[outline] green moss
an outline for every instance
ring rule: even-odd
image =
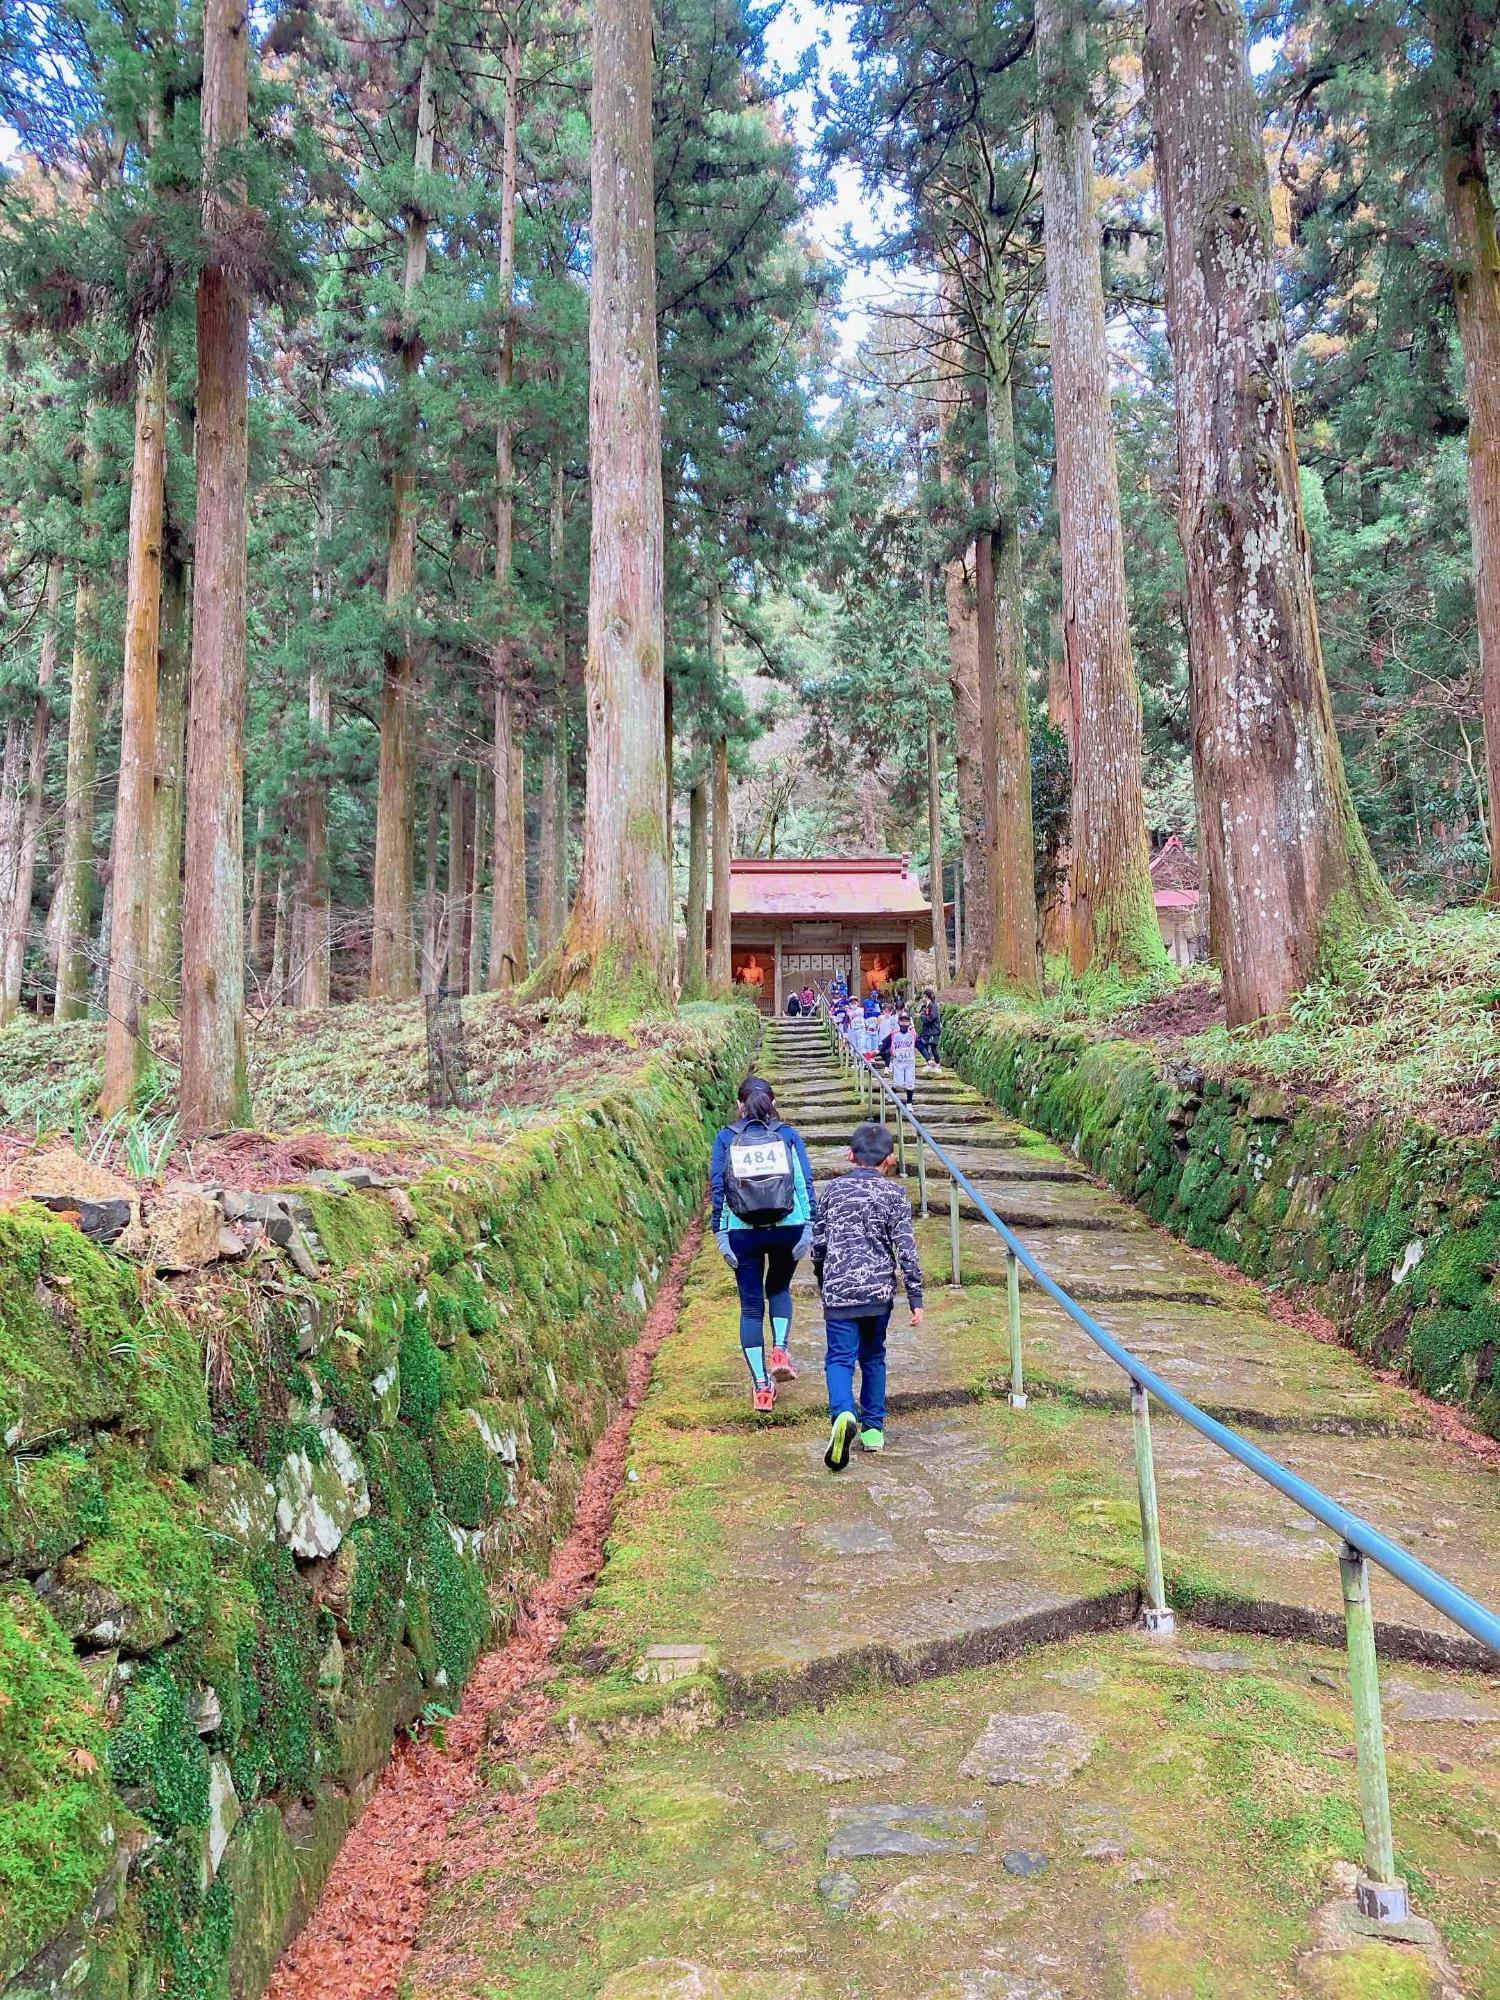
[[[64,1593],[86,1604],[96,1591],[120,1608],[108,1611],[111,1621],[123,1616],[128,1641],[133,1650],[142,1651],[176,1634],[196,1632],[213,1618],[219,1593],[210,1545],[193,1488],[170,1474],[147,1470],[137,1457],[116,1445],[100,1453],[103,1526],[62,1567]]]
[[[4,1979],[86,1906],[113,1855],[111,1827],[118,1833],[127,1817],[113,1791],[105,1761],[105,1734],[99,1708],[65,1635],[25,1585],[0,1592],[0,1909],[0,1979]]]
[[[259,1910],[274,1931],[288,1908],[287,1855],[276,1841],[233,1840],[220,1882],[200,1888],[209,1747],[226,1756],[241,1800],[270,1800],[257,1822],[271,1829],[290,1800],[318,1801],[322,1830],[297,1868],[297,1895],[310,1894],[343,1834],[348,1802],[323,1812],[349,1717],[398,1688],[408,1715],[417,1680],[400,1638],[408,1636],[428,1682],[457,1693],[494,1626],[483,1562],[505,1566],[508,1583],[546,1556],[639,1324],[638,1287],[650,1287],[700,1193],[706,1122],[718,1122],[757,1023],[719,1009],[669,1033],[671,1044],[519,1136],[455,1163],[434,1146],[434,1168],[413,1186],[414,1236],[378,1197],[310,1196],[331,1267],[319,1286],[269,1287],[256,1267],[239,1266],[185,1317],[165,1292],[40,1210],[0,1211],[0,1405],[18,1421],[21,1450],[0,1463],[0,1562],[56,1569],[54,1604],[85,1630],[126,1618],[119,1724],[109,1739],[62,1630],[23,1588],[0,1631],[0,1892],[6,1948],[30,1952],[83,1907],[109,1857],[100,1829],[131,1824],[113,1781],[136,1799],[160,1840],[97,1942],[115,1980],[207,2000],[224,1995],[231,1909]],[[302,1567],[270,1540],[265,1487],[292,1448],[322,1456],[325,1435],[309,1417],[319,1396],[368,1469],[372,1508],[329,1562]],[[318,1676],[336,1620],[343,1641],[343,1693],[336,1712]],[[515,1474],[482,1437],[471,1410],[520,1444]],[[209,1738],[197,1735],[199,1689],[215,1689],[222,1711]],[[203,1519],[200,1495],[210,1490],[235,1519]],[[20,1614],[41,1667],[16,1660]],[[10,1731],[18,1686],[35,1729]],[[235,1477],[193,1483],[210,1456]],[[514,1535],[475,1540],[505,1510]],[[376,1396],[372,1383],[394,1365],[398,1394]]]
[[[971,1005],[945,1014],[945,1049],[957,1070],[1004,1108],[1074,1148],[1089,1167],[1159,1222],[1257,1278],[1319,1284],[1325,1308],[1349,1329],[1356,1345],[1386,1364],[1403,1364],[1427,1392],[1464,1404],[1479,1422],[1500,1433],[1500,1324],[1495,1275],[1500,1268],[1500,1176],[1482,1143],[1444,1139],[1420,1126],[1353,1128],[1336,1112],[1297,1107],[1283,1090],[1248,1079],[1163,1069],[1152,1051],[1037,1018]],[[1398,1288],[1391,1280],[1415,1241],[1426,1251]]]
[[[201,1886],[202,1842],[183,1835],[152,1856],[144,1870],[139,1893],[147,1925],[147,1934],[168,1974],[165,1989],[176,2000],[229,2000],[228,1963],[234,1928],[234,1909],[228,1883],[218,1877],[206,1889]]]
[[[311,1211],[317,1236],[333,1265],[340,1270],[356,1270],[368,1274],[377,1260],[399,1248],[403,1236],[392,1204],[378,1193],[357,1191],[341,1196],[323,1190],[305,1187],[298,1190],[299,1197]]]
[[[104,1494],[95,1466],[81,1449],[65,1446],[37,1457],[11,1456],[0,1462],[0,1574],[19,1569],[52,1566],[89,1535],[101,1532],[108,1522]]]
[[[182,1690],[170,1668],[161,1660],[148,1662],[128,1685],[121,1716],[111,1732],[108,1745],[109,1767],[117,1785],[145,1793],[139,1810],[158,1834],[171,1835],[184,1828],[205,1828],[209,1815],[208,1759],[187,1711]]]
[[[401,1336],[399,1352],[400,1408],[402,1419],[416,1432],[425,1433],[431,1429],[440,1403],[442,1382],[438,1351],[423,1319],[414,1312],[408,1314]]]
[[[450,1407],[439,1414],[431,1448],[437,1496],[449,1519],[460,1526],[478,1530],[506,1508],[511,1494],[507,1467],[483,1439],[471,1409]]]
[[[413,1556],[411,1588],[417,1604],[419,1624],[431,1641],[418,1652],[428,1678],[455,1689],[462,1685],[491,1632],[493,1616],[484,1579],[476,1561],[458,1550],[443,1518],[433,1513],[423,1525]]]
[[[256,1618],[246,1649],[246,1732],[239,1749],[236,1785],[242,1796],[277,1789],[308,1795],[312,1791],[316,1772],[319,1728],[319,1665],[323,1648],[307,1585],[287,1551],[279,1548],[251,1563],[248,1574],[256,1599]],[[258,1783],[240,1782],[252,1772]]]

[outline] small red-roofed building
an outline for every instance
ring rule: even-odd
[[[1157,915],[1162,938],[1174,963],[1183,967],[1203,962],[1208,952],[1207,897],[1203,894],[1198,856],[1185,848],[1180,836],[1171,835],[1149,862]]]
[[[871,857],[818,857],[769,860],[737,858],[731,866],[731,969],[734,982],[753,991],[764,1013],[782,1013],[788,994],[809,985],[824,994],[840,974],[855,995],[884,990],[910,978],[915,953],[932,947],[932,912],[907,855]]]

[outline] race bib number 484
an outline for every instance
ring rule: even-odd
[[[730,1160],[734,1176],[741,1181],[787,1175],[791,1171],[786,1143],[779,1139],[758,1142],[732,1142],[730,1149]]]

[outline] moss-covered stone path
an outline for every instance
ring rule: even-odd
[[[977,1219],[962,1222],[963,1286],[949,1288],[947,1213],[919,1226],[930,1290],[926,1324],[894,1323],[889,1449],[827,1474],[817,1299],[801,1281],[795,1349],[804,1369],[769,1423],[753,1419],[734,1332],[733,1283],[709,1244],[635,1430],[631,1474],[598,1593],[572,1627],[559,1680],[556,1748],[519,1772],[507,1768],[497,1717],[497,1783],[546,1786],[525,1868],[472,1873],[438,1895],[407,1980],[408,2000],[878,2000],[1085,2000],[1305,1995],[1314,2000],[1500,1995],[1500,1679],[1440,1665],[1455,1636],[1419,1602],[1378,1576],[1398,1855],[1441,1944],[1422,1951],[1360,1936],[1346,1894],[1360,1841],[1336,1560],[1329,1537],[1186,1428],[1159,1417],[1155,1432],[1170,1599],[1184,1616],[1175,1643],[1151,1643],[1135,1631],[1141,1553],[1124,1382],[1058,1310],[1028,1289],[1024,1305],[1030,1407],[1008,1406],[1003,1255]],[[1347,1355],[1270,1319],[1252,1289],[1147,1227],[1052,1148],[950,1077],[923,1079],[919,1108],[1055,1275],[1185,1390],[1490,1602],[1500,1595],[1500,1481],[1429,1430],[1419,1406]],[[813,1030],[776,1025],[763,1058],[821,1173],[838,1171],[857,1106]]]

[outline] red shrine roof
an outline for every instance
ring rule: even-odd
[[[731,864],[731,916],[819,921],[850,921],[870,917],[915,919],[930,915],[930,905],[909,864],[910,856],[816,857],[784,860],[736,859]]]
[[[1186,849],[1180,837],[1173,834],[1149,863],[1157,909],[1197,909],[1201,900],[1201,881],[1198,857]]]

